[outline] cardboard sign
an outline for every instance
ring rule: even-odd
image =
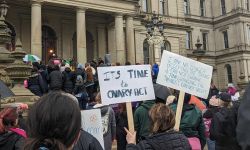
[[[150,65],[134,65],[130,66],[126,66],[104,67],[99,67],[97,68],[98,72],[98,76],[99,82],[102,101],[102,104],[106,105],[111,104],[128,102],[139,101],[147,100],[151,100],[155,99],[154,91],[153,86]]]
[[[157,80],[157,83],[169,87],[200,97],[206,99],[209,93],[211,79],[212,77],[212,73],[213,69],[212,66],[207,65],[179,55],[166,51],[164,51],[163,54],[162,58],[159,72]]]
[[[102,121],[101,117],[101,113],[100,109],[93,109],[91,110],[87,110],[81,111],[82,121],[82,126],[83,130],[89,133],[95,137],[99,142],[103,148],[104,150],[104,145],[103,132]]]

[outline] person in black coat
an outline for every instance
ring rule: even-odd
[[[83,130],[81,130],[80,134],[81,134],[79,139],[75,146],[74,146],[73,150],[103,150],[102,146],[100,144],[97,139],[87,132]]]
[[[62,90],[63,84],[63,79],[64,81],[62,73],[61,74],[59,66],[56,65],[53,69],[51,68],[48,78],[49,88],[51,91]]]
[[[63,90],[64,92],[72,94],[74,88],[75,80],[75,75],[71,70],[69,65],[65,65],[66,67],[62,74],[63,74],[64,81],[63,82]]]
[[[140,141],[140,143],[136,145],[135,146],[136,138],[136,133],[133,133],[129,132],[125,127],[125,129],[127,133],[127,137],[126,138],[128,143],[126,149],[127,150],[162,150],[191,150],[191,147],[185,135],[180,132],[174,131],[175,120],[175,116],[173,111],[166,105],[161,103],[157,103],[159,104],[156,104],[150,109],[149,116],[152,122],[151,127],[151,135],[144,140]]]
[[[245,93],[242,100],[241,99],[241,103],[239,107],[238,113],[237,126],[236,130],[237,134],[237,139],[239,143],[240,147],[241,145],[242,150],[249,150],[250,148],[250,130],[249,126],[250,122],[250,89],[250,85],[249,83],[246,89]]]
[[[116,115],[116,134],[117,146],[117,150],[126,150],[127,141],[126,140],[126,130],[125,132],[124,127],[128,128],[128,122],[127,118],[126,105],[125,103],[120,103],[122,104],[118,104],[118,108],[119,110],[117,114]]]
[[[44,82],[41,76],[38,72],[37,68],[33,68],[32,71],[32,75],[29,77],[28,82],[28,89],[34,94],[41,97],[46,91],[44,86]]]
[[[216,97],[219,99],[220,106],[220,110],[216,113],[214,115],[211,122],[210,131],[210,139],[215,141],[215,150],[241,150],[240,146],[238,144],[236,137],[237,114],[238,109],[236,105],[235,107],[231,101],[231,95],[227,93],[222,93]]]

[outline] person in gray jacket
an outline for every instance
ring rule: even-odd
[[[104,144],[105,150],[111,150],[112,148],[112,143],[115,138],[116,132],[116,125],[115,114],[113,110],[110,106],[105,106],[101,104],[101,97],[100,93],[98,93],[95,99],[95,100],[97,104],[93,107],[95,108],[99,108],[101,109],[101,113],[103,129]]]

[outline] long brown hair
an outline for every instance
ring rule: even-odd
[[[152,134],[164,132],[174,128],[175,122],[175,115],[173,111],[166,105],[161,103],[157,103],[159,104],[156,104],[151,108],[149,112],[149,116],[151,121],[151,132]]]

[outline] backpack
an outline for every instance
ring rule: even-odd
[[[108,110],[104,116],[102,118],[103,134],[105,136],[107,134],[109,127],[109,120],[110,108],[108,108]]]

